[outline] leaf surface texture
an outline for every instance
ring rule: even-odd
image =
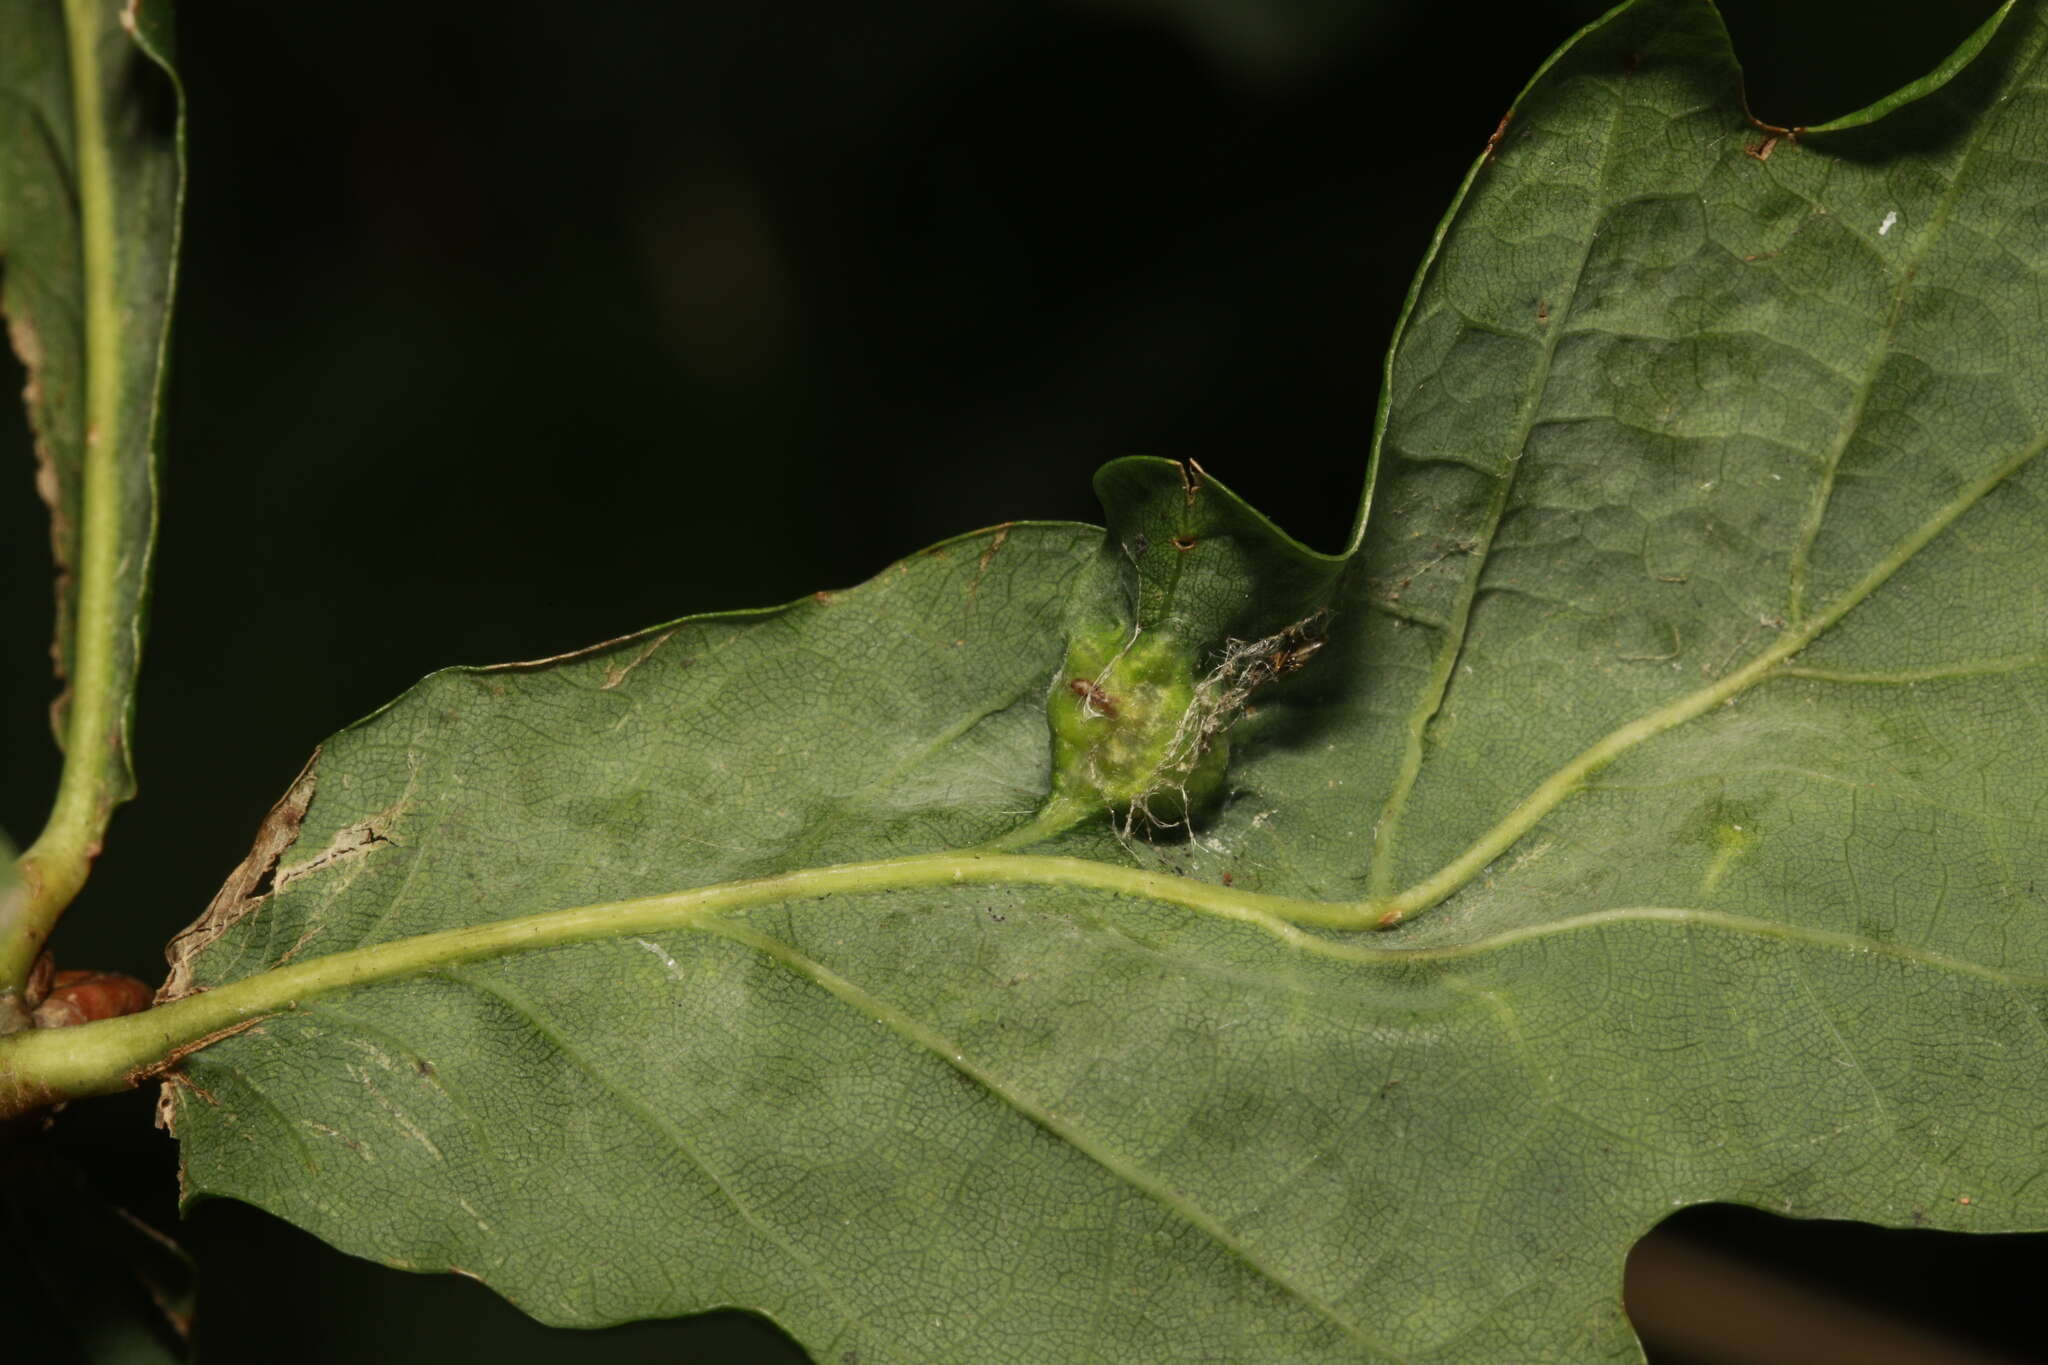
[[[558,662],[439,674],[328,744],[296,792],[296,836],[180,945],[180,991],[421,933],[827,865],[971,848],[1028,823],[1049,784],[1045,709],[1070,631],[1120,606],[1183,631],[1206,660],[1335,596],[1326,647],[1235,728],[1226,796],[1197,832],[1123,838],[1096,820],[1031,849],[1249,891],[1410,908],[1391,935],[1308,930],[1110,891],[1028,884],[907,887],[795,900],[482,961],[308,1000],[190,1058],[171,1092],[190,1193],[251,1199],[364,1256],[477,1275],[547,1322],[585,1325],[739,1304],[771,1314],[823,1361],[1638,1359],[1618,1294],[1630,1243],[1677,1206],[1723,1199],[1799,1214],[1990,1231],[2048,1226],[2043,1189],[2048,583],[2040,449],[2048,436],[2048,118],[2039,9],[2015,7],[1964,64],[1859,122],[1793,139],[1751,125],[1718,18],[1694,0],[1639,0],[1585,31],[1546,65],[1469,181],[1420,277],[1391,359],[1364,533],[1341,579],[1201,479],[1184,488],[1142,462],[1104,474],[1112,530],[1018,524],[937,546],[856,589],[768,613],[689,620]]]

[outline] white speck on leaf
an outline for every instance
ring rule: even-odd
[[[683,979],[683,975],[675,958],[657,944],[637,937],[635,943],[656,956],[663,964],[668,974],[671,978],[679,981]]]
[[[1895,210],[1887,212],[1878,229],[1878,236],[1885,236],[1897,224],[1899,213]]]

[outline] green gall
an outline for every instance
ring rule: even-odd
[[[1081,635],[1071,643],[1048,705],[1053,744],[1053,800],[1069,807],[1110,810],[1123,816],[1127,824],[1141,817],[1158,824],[1178,823],[1220,791],[1229,745],[1212,718],[1190,652],[1171,636],[1113,628]]]

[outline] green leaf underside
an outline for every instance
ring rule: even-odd
[[[56,658],[59,674],[101,692],[92,705],[99,724],[90,741],[113,755],[101,799],[112,805],[132,793],[127,739],[154,535],[163,371],[181,187],[175,86],[168,77],[169,7],[164,1],[138,6],[130,24],[119,3],[77,4],[88,31],[70,33],[63,0],[24,0],[0,12],[0,303],[13,347],[28,373],[27,405],[36,436],[37,485],[51,509],[53,550],[59,568]],[[97,601],[81,602],[80,591],[91,574],[86,497],[95,480],[104,523]],[[74,66],[96,86],[84,97],[74,90]],[[59,742],[77,744],[59,713]],[[105,642],[81,640],[80,619]],[[93,443],[109,453],[97,463],[87,457]],[[105,656],[89,664],[80,648]]]
[[[1640,0],[1591,28],[1548,65],[1463,197],[1417,289],[1392,361],[1368,527],[1315,660],[1233,731],[1226,796],[1200,837],[1121,841],[1098,820],[1030,850],[1186,874],[1191,905],[1036,883],[897,888],[739,910],[321,996],[194,1055],[172,1094],[190,1194],[248,1198],[361,1255],[477,1275],[547,1322],[591,1324],[737,1304],[770,1313],[822,1360],[1634,1359],[1617,1292],[1629,1243],[1676,1206],[1720,1198],[1803,1214],[1992,1231],[2048,1226],[2043,1182],[2048,596],[2044,529],[2048,120],[2039,11],[2021,7],[1960,73],[1870,124],[1760,150],[1717,19],[1695,0]],[[950,542],[839,596],[760,615],[694,620],[541,667],[441,673],[322,750],[297,837],[187,943],[180,983],[210,987],[293,962],[440,929],[828,864],[974,847],[1028,823],[1048,785],[1045,703],[1070,632],[1120,601],[1152,612],[1125,533],[1022,524]],[[1203,911],[1201,886],[1348,901],[1424,887],[1459,861],[1440,902],[1388,937],[1297,932]],[[1308,599],[1273,572],[1249,602],[1203,609],[1212,637],[1286,622]],[[1183,601],[1222,603],[1248,558],[1196,544]]]

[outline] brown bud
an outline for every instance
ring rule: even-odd
[[[66,1027],[134,1013],[149,1007],[154,993],[138,979],[115,973],[86,970],[69,970],[56,973],[52,987],[33,1013],[34,1025],[39,1028]]]

